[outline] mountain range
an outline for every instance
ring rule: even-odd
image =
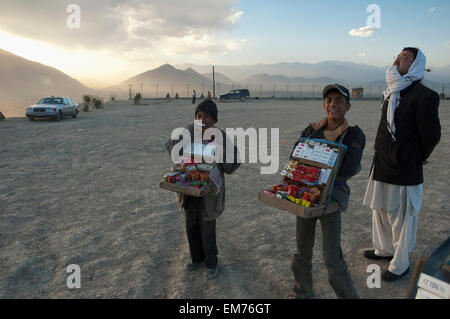
[[[54,68],[35,62],[30,61],[4,50],[0,50],[0,111],[7,116],[24,116],[26,105],[34,103],[42,97],[52,95],[71,96],[80,103],[82,94],[98,94],[98,91],[85,86],[77,80]]]
[[[173,95],[177,93],[181,96],[191,96],[193,90],[200,91],[211,90],[213,81],[212,73],[201,74],[189,67],[184,70],[178,69],[168,64],[165,64],[155,69],[147,71],[126,80],[114,86],[104,89],[108,92],[114,92],[122,97],[129,92],[129,85],[131,85],[132,95],[141,90],[141,85],[143,86],[144,94],[147,93],[153,96],[157,95],[160,97],[167,95],[165,94]],[[215,71],[215,80],[217,85],[232,83],[232,81],[220,73]]]
[[[373,85],[375,81],[382,81],[385,86],[385,75],[387,67],[378,67],[365,64],[359,64],[350,62],[334,61],[326,61],[312,64],[297,62],[288,63],[268,64],[240,65],[241,66],[219,65],[215,66],[215,70],[217,70],[227,77],[232,79],[238,83],[250,83],[255,75],[283,76],[292,79],[301,78],[297,80],[301,82],[305,79],[312,84],[313,80],[322,78],[334,80],[351,87]],[[450,82],[450,65],[439,68],[435,68],[431,67],[431,72],[426,74],[426,80],[437,83],[445,83]],[[179,69],[189,68],[201,73],[209,71],[212,66],[189,64],[176,65]]]
[[[25,106],[34,103],[41,97],[51,95],[69,96],[80,103],[84,94],[98,95],[108,100],[110,95],[115,95],[119,99],[128,99],[130,86],[132,96],[143,89],[143,97],[164,97],[168,94],[172,97],[177,94],[182,97],[191,97],[193,89],[197,91],[198,96],[212,90],[212,67],[208,65],[183,64],[175,67],[168,64],[149,70],[123,81],[116,85],[102,89],[95,89],[85,86],[81,82],[54,68],[22,58],[0,48],[0,111],[7,116],[24,116]],[[320,63],[310,64],[297,62],[289,63],[244,65],[239,66],[221,65],[215,65],[216,94],[225,92],[232,88],[245,87],[249,88],[252,96],[285,96],[289,94],[309,94],[320,89],[314,87],[334,83],[340,83],[349,87],[364,86],[377,94],[386,86],[385,77],[385,68],[348,62],[334,61],[325,61]],[[450,65],[442,68],[432,68],[432,72],[426,74],[424,83],[440,93],[443,85],[450,91]]]

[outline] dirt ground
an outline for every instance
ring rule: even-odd
[[[78,119],[66,119],[60,122],[44,120],[31,122],[24,118],[8,118],[0,124],[0,298],[292,298],[293,278],[290,268],[290,260],[295,251],[295,216],[283,211],[267,207],[257,201],[258,191],[277,182],[280,175],[260,175],[261,164],[243,164],[235,174],[226,177],[226,210],[217,221],[217,240],[219,252],[219,276],[211,281],[204,281],[202,271],[187,273],[184,269],[190,258],[184,226],[184,216],[177,212],[173,193],[158,188],[161,178],[169,169],[171,162],[164,145],[172,130],[192,122],[195,108],[188,100],[152,100],[146,105],[137,106],[126,103],[106,105],[105,109],[81,114]],[[350,180],[351,200],[348,211],[342,214],[342,249],[357,291],[362,298],[405,298],[411,274],[394,283],[381,282],[381,288],[369,289],[366,284],[369,261],[362,256],[364,249],[371,247],[371,211],[362,205],[373,152],[373,143],[380,115],[380,106],[378,101],[354,101],[348,119],[351,125],[358,124],[365,132],[367,139],[361,173]],[[416,247],[410,257],[412,269],[420,256],[429,256],[450,234],[449,204],[450,152],[450,101],[441,101],[440,111],[442,138],[425,169],[424,206],[419,216],[419,227]],[[308,123],[324,117],[321,101],[285,101],[254,100],[245,102],[219,103],[219,127],[280,128],[280,162],[284,163],[301,131]],[[322,254],[322,234],[318,222],[313,262],[314,289],[318,298],[337,298],[329,284]],[[81,269],[81,289],[67,289],[66,266],[77,263]],[[378,262],[383,272],[388,267],[388,262]]]

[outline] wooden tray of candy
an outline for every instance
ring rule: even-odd
[[[197,188],[193,187],[179,186],[173,183],[165,182],[167,181],[162,181],[160,184],[160,188],[174,192],[181,193],[182,193],[189,196],[198,197],[204,197],[210,193],[211,193],[212,189],[211,184],[208,183],[206,187],[202,189]]]
[[[327,205],[322,205],[307,207],[302,206],[285,199],[281,199],[261,191],[258,195],[258,200],[266,205],[284,210],[297,216],[305,218],[312,218],[322,216],[337,211],[339,206],[336,201],[332,201]]]

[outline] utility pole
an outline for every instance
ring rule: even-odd
[[[129,101],[133,100],[132,99],[132,84],[128,84],[129,88]]]
[[[213,76],[213,99],[217,98],[216,97],[215,90],[215,71],[214,66],[212,66]]]

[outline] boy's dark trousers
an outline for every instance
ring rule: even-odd
[[[312,292],[312,260],[316,222],[318,218],[321,223],[323,242],[323,252],[325,264],[328,270],[328,279],[338,298],[358,298],[357,292],[354,288],[347,266],[342,254],[341,245],[341,225],[340,212],[336,212],[315,218],[305,218],[297,217],[296,233],[297,247],[297,253],[293,256],[291,266],[295,279],[295,285],[294,289],[301,293],[307,294]]]
[[[207,268],[216,268],[218,261],[217,256],[218,252],[216,244],[216,220],[208,221],[204,220],[203,206],[201,198],[194,198],[190,197],[185,206],[186,228],[192,262],[197,263],[204,261]]]

